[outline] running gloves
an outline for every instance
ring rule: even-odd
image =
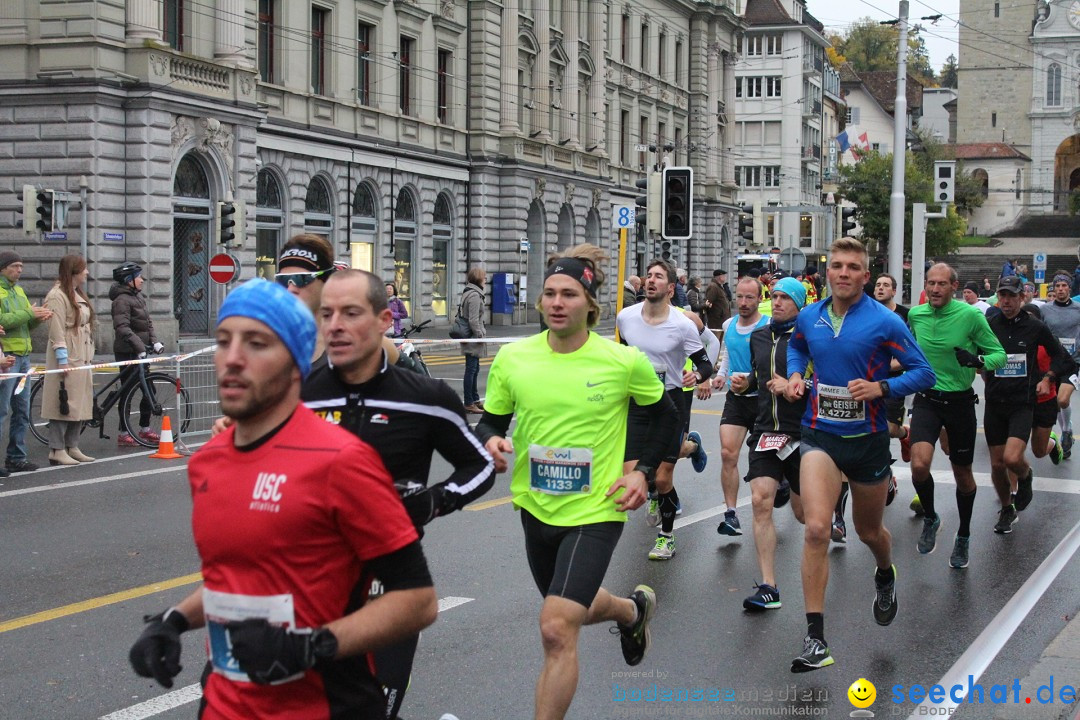
[[[977,369],[983,369],[984,363],[980,357],[961,347],[954,347],[954,352],[960,366]]]
[[[415,527],[421,527],[440,515],[443,499],[443,489],[438,486],[427,487],[415,481],[395,482],[395,487],[409,516]]]
[[[328,628],[293,630],[270,624],[264,619],[250,619],[238,622],[231,622],[226,625],[231,645],[232,655],[244,672],[257,684],[269,684],[281,681],[299,674],[312,667],[320,660],[331,660],[337,654],[338,643],[336,638]]]
[[[171,608],[163,613],[145,618],[147,625],[142,634],[129,651],[129,659],[136,673],[143,677],[153,678],[165,688],[172,688],[174,678],[183,669],[179,662],[182,647],[179,635],[189,629],[189,624],[186,618],[177,610]]]

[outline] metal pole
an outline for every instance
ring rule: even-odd
[[[828,193],[825,200],[824,225],[825,243],[824,247],[829,248],[836,238],[834,234],[835,230],[836,209],[834,193]]]
[[[925,238],[927,225],[926,218],[927,205],[923,203],[913,203],[912,237],[911,284],[911,296],[909,304],[914,305],[917,301],[924,286],[925,278]],[[898,284],[902,285],[902,271],[898,278]]]
[[[906,122],[907,114],[906,91],[906,66],[909,0],[900,0],[898,27],[899,31],[898,48],[897,88],[894,109],[893,175],[890,202],[889,272],[898,278],[903,278],[905,196]],[[902,283],[898,281],[899,285],[896,302],[904,304]]]
[[[623,308],[623,304],[622,300],[625,277],[627,246],[627,228],[621,227],[619,231],[618,281],[616,297],[616,316]],[[617,324],[615,330],[615,342],[618,343],[620,339]]]

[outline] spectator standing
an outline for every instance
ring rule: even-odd
[[[674,289],[674,303],[677,307],[684,308],[688,308],[689,304],[687,293],[687,270],[680,268],[677,271],[677,282]]]
[[[0,343],[5,354],[15,357],[14,363],[4,370],[13,373],[27,373],[30,369],[30,353],[32,348],[30,333],[39,323],[50,318],[52,313],[46,308],[31,305],[22,287],[17,284],[24,269],[21,257],[13,251],[2,251],[0,255],[0,324],[5,332]],[[29,425],[29,393],[27,389],[16,395],[19,378],[11,378],[0,382],[0,433],[10,408],[11,416],[5,466],[0,472],[0,477],[7,477],[11,472],[32,471],[37,469],[37,465],[28,461],[25,443],[25,435]]]
[[[691,277],[689,281],[687,292],[688,302],[691,311],[700,315],[704,309],[705,295],[701,287],[701,279],[698,277]]]
[[[982,290],[980,294],[981,297],[989,297],[995,294],[989,278],[989,277],[984,276],[982,283]]]
[[[392,314],[393,332],[394,336],[400,336],[402,331],[402,320],[409,317],[408,311],[404,303],[397,295],[396,285],[392,283],[387,283],[385,285],[388,298],[388,306]]]
[[[718,269],[713,272],[713,280],[704,291],[705,299],[704,305],[705,323],[720,339],[722,333],[722,327],[724,322],[731,317],[731,301],[730,290],[727,285],[727,270]]]
[[[480,339],[487,336],[483,318],[484,308],[484,285],[486,281],[486,273],[481,267],[473,267],[467,273],[466,284],[461,296],[460,306],[462,315],[469,323],[472,339]],[[467,412],[475,414],[483,414],[483,406],[480,400],[477,386],[479,373],[480,358],[486,356],[486,344],[479,342],[467,342],[462,344],[462,351],[465,357],[465,368],[463,380],[463,401]]]
[[[1002,267],[1001,273],[1001,277],[1005,277],[1012,276],[1017,274],[1017,268],[1013,261],[1007,258],[1004,263]]]
[[[635,275],[631,275],[624,283],[623,290],[623,308],[628,307],[639,302],[638,294],[641,284],[641,278]]]
[[[145,358],[149,351],[159,355],[164,348],[156,337],[145,299],[141,292],[145,282],[141,266],[128,261],[113,270],[114,283],[109,292],[114,333],[113,352],[118,362]],[[139,436],[150,442],[158,442],[161,437],[150,429],[150,417],[153,411],[150,398],[144,397],[139,406]],[[123,420],[123,409],[118,407],[120,420],[117,446],[137,446],[139,442],[126,430]],[[137,365],[123,366],[120,372],[121,384],[127,382],[129,377],[138,373]]]
[[[41,417],[49,420],[50,465],[74,465],[94,459],[81,452],[77,446],[82,428],[82,422],[93,418],[93,372],[78,369],[92,364],[94,352],[93,331],[95,316],[85,291],[88,269],[85,259],[78,255],[65,255],[60,261],[57,281],[45,297],[45,307],[52,312],[49,322],[49,339],[46,354],[47,370],[62,369],[65,373],[50,373],[45,376],[42,402]]]

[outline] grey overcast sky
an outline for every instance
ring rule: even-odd
[[[909,0],[909,23],[923,26],[922,35],[929,50],[931,65],[938,72],[948,56],[952,54],[959,56],[957,43],[959,10],[959,0]],[[865,17],[880,20],[896,19],[899,12],[899,0],[807,0],[808,10],[830,30],[842,32],[855,22]],[[938,14],[944,15],[935,25],[919,18]]]

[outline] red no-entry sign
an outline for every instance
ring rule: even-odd
[[[215,282],[221,284],[226,284],[231,282],[236,279],[239,273],[239,263],[235,258],[228,254],[221,253],[213,256],[209,262],[209,274],[211,279]]]

